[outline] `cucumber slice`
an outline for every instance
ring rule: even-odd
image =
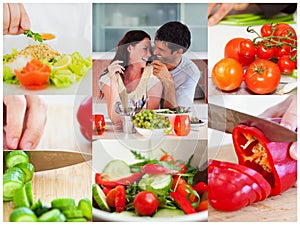
[[[67,210],[75,209],[76,207],[74,199],[70,198],[58,198],[53,200],[52,199],[51,204],[52,208],[58,209],[62,211]]]
[[[87,219],[85,218],[76,218],[72,219],[67,219],[66,222],[87,222]]]
[[[163,217],[168,218],[176,216],[182,216],[186,214],[181,210],[177,209],[161,209],[157,211],[153,216],[154,217]]]
[[[106,201],[106,197],[101,188],[98,184],[93,184],[92,189],[92,195],[94,199],[97,203],[100,208],[101,209],[105,211],[111,211],[109,206],[108,205]]]
[[[106,179],[111,180],[116,180],[129,176],[131,173],[129,165],[124,161],[122,160],[112,160],[104,167],[103,172],[104,173],[106,174],[108,178]]]
[[[25,182],[31,181],[34,173],[34,168],[33,164],[29,163],[19,163],[14,166],[17,167],[21,169],[22,169],[22,170],[25,174]]]
[[[22,181],[17,173],[11,173],[13,174],[8,173],[3,175],[3,200],[5,201],[9,201],[13,200],[13,197],[14,195],[17,190],[23,187],[23,181]]]
[[[6,164],[6,168],[10,168],[15,166],[16,164],[24,162],[27,163],[29,162],[29,158],[27,154],[24,151],[20,150],[13,150],[15,151],[11,151],[6,155],[5,160]]]
[[[10,215],[10,222],[35,222],[37,221],[37,217],[36,216],[32,210],[26,207],[22,207],[15,209]]]
[[[171,187],[173,182],[173,179],[171,175],[167,174],[145,174],[139,182],[138,185],[141,190],[151,191],[152,192],[157,195],[161,196],[165,196]]]
[[[80,200],[78,204],[78,208],[81,209],[81,210],[83,214],[83,218],[84,217],[88,220],[92,220],[92,205],[91,201],[88,198],[84,198]]]
[[[24,207],[28,207],[29,209],[30,205],[26,194],[26,190],[24,185],[23,187],[15,191],[17,192],[14,193],[13,200],[13,201],[15,208]]]
[[[32,182],[31,181],[26,183],[25,184],[24,188],[25,187],[26,194],[30,207],[32,206],[34,201],[33,196],[32,186]]]
[[[6,175],[17,178],[23,183],[25,182],[26,178],[26,176],[23,170],[17,167],[11,167],[13,168],[6,169],[4,173],[4,175]]]
[[[63,213],[67,219],[78,218],[84,217],[83,216],[83,214],[82,210],[78,209],[73,209],[75,210],[65,210],[61,213]]]
[[[66,220],[65,216],[61,213],[59,209],[53,209],[41,215],[38,219],[39,222],[62,222],[66,221]]]

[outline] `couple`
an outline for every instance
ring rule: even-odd
[[[99,80],[99,87],[107,102],[108,116],[114,124],[120,122],[120,116],[115,112],[114,107],[115,102],[120,101],[124,108],[131,99],[138,100],[145,96],[149,98],[146,109],[156,109],[163,108],[174,109],[178,107],[191,107],[193,103],[194,95],[197,83],[200,78],[200,72],[197,66],[188,58],[184,54],[189,48],[191,41],[191,35],[187,26],[179,22],[168,22],[158,29],[155,36],[155,47],[152,53],[150,36],[146,32],[139,30],[134,30],[127,32],[119,42],[117,49],[116,54],[111,63],[101,76]],[[156,59],[151,64],[149,61],[153,54]]]

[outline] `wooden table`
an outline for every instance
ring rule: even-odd
[[[297,188],[291,188],[285,192],[280,195],[276,196],[270,197],[264,200],[253,204],[240,210],[232,212],[224,212],[218,211],[209,206],[209,222],[231,222],[236,221],[251,222],[263,222],[267,221],[272,222],[297,222]],[[209,158],[212,158],[224,161],[237,162],[237,159],[234,151],[233,144],[221,146],[219,149],[209,149]]]
[[[85,197],[91,199],[92,168],[91,161],[86,162],[63,168],[35,173],[32,181],[34,198],[36,202],[39,198],[44,205],[50,206],[51,200],[58,198],[74,198],[77,204],[80,199]],[[74,118],[74,109],[76,106],[71,105],[72,101],[67,101],[66,104],[58,104],[52,103],[48,105],[48,112],[47,123],[41,140],[37,148],[38,149],[57,149],[74,150],[86,152],[91,152],[91,143],[87,141],[81,136]],[[3,221],[9,221],[9,215],[14,208],[12,202],[4,202],[3,207]],[[56,98],[60,98],[62,96],[56,96]]]

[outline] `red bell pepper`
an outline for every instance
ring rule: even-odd
[[[186,214],[191,214],[196,213],[196,212],[192,205],[187,198],[180,194],[181,193],[174,192],[170,192],[170,195],[174,200]]]
[[[257,201],[261,198],[261,191],[259,187],[250,177],[239,171],[231,169],[230,167],[226,168],[219,167],[215,160],[209,161],[208,170],[208,197],[210,205],[214,208],[218,210],[225,211],[232,211],[240,209]]]
[[[235,127],[232,134],[234,147],[238,158],[239,164],[244,165],[255,170],[261,174],[268,181],[272,188],[271,195],[277,195],[285,191],[294,185],[297,179],[297,161],[292,159],[289,154],[289,148],[292,143],[286,142],[272,142],[268,140],[260,130],[254,127],[243,125],[239,125]]]
[[[95,178],[96,183],[105,187],[108,187],[113,188],[119,185],[123,185],[125,186],[133,184],[134,182],[138,182],[142,177],[144,174],[145,173],[138,172],[136,173],[134,173],[127,177],[121,178],[117,180],[113,180],[111,181],[103,179],[104,175],[100,173],[96,173]]]
[[[115,200],[116,213],[117,212],[119,213],[125,210],[126,208],[126,194],[125,187],[123,185],[119,185],[114,189],[116,189]]]

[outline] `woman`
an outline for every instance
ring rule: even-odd
[[[162,85],[158,79],[152,74],[152,66],[147,64],[147,62],[151,56],[151,47],[150,36],[142,30],[133,30],[126,33],[120,41],[119,41],[116,54],[108,68],[101,76],[99,80],[99,86],[102,93],[103,93],[107,103],[108,115],[111,120],[114,124],[120,122],[120,115],[115,112],[114,107],[116,102],[120,101],[126,112],[129,100],[133,100],[136,101],[144,96],[149,98],[146,108],[151,109],[158,109],[160,102],[162,90]]]

